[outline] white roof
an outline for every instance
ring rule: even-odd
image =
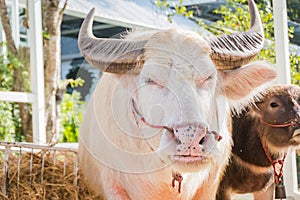
[[[207,32],[195,22],[186,18],[187,17],[176,15],[172,17],[172,23],[169,22],[167,15],[168,10],[158,8],[154,0],[69,0],[67,6],[65,13],[71,15],[79,17],[84,18],[89,11],[94,7],[96,8],[95,19],[97,21],[110,24],[132,28],[137,27],[142,27],[159,29],[163,29],[167,28],[176,27],[203,32]],[[61,1],[62,4],[65,1]]]

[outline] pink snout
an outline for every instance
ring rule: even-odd
[[[205,139],[206,134],[213,134],[216,142],[222,139],[222,137],[215,131],[213,131],[209,132],[208,129],[203,127],[204,126],[196,125],[184,125],[186,126],[182,126],[175,128],[174,129],[174,133],[177,143],[175,155],[180,156],[201,156],[203,153],[203,146],[202,144]]]
[[[200,145],[200,141],[204,138],[207,132],[207,128],[205,128],[201,126],[189,125],[185,125],[187,126],[181,126],[174,129],[174,133],[176,138],[177,138],[178,144],[176,148],[176,151],[175,155],[188,156],[200,156],[202,150]]]

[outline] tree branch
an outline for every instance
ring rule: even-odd
[[[7,7],[5,1],[6,0],[0,0],[0,14],[2,23],[6,38],[7,42],[7,46],[9,50],[12,54],[17,55],[18,53],[14,40],[12,36],[12,31],[11,26],[8,15],[7,11]]]
[[[64,6],[63,7],[59,12],[58,24],[61,24],[63,16],[63,14],[67,6],[68,0],[65,0]]]

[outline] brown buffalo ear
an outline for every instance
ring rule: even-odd
[[[135,74],[139,73],[144,63],[144,47],[147,41],[145,40],[135,41],[118,39],[106,38],[97,38],[93,35],[92,31],[92,27],[95,10],[94,7],[88,14],[84,20],[81,27],[78,38],[78,45],[81,52],[85,59],[93,66],[105,72],[120,74],[130,73]]]
[[[261,62],[254,62],[238,69],[220,72],[221,84],[222,90],[224,94],[227,97],[232,100],[238,100],[248,96],[253,90],[267,82],[268,82],[276,78],[277,74],[270,66],[268,63],[259,61]]]
[[[255,4],[254,0],[248,0],[249,9],[251,21],[251,25],[250,29],[244,32],[218,36],[210,37],[207,38],[211,49],[211,53],[210,56],[218,70],[226,70],[238,68],[246,64],[255,56],[259,53],[262,48],[264,44],[264,35],[263,28],[260,17],[259,12]]]

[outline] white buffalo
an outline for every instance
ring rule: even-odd
[[[230,154],[232,142],[230,130],[229,101],[242,99],[262,84],[275,78],[276,73],[265,64],[261,62],[247,64],[262,48],[264,40],[262,26],[258,12],[253,0],[249,0],[249,4],[251,19],[251,28],[245,32],[217,37],[203,38],[197,33],[175,29],[128,33],[125,39],[106,39],[93,37],[92,28],[94,8],[87,16],[82,25],[79,36],[79,46],[83,55],[90,64],[104,72],[90,101],[80,130],[79,151],[81,169],[89,184],[106,199],[131,199],[135,200],[150,199],[213,199]]]

